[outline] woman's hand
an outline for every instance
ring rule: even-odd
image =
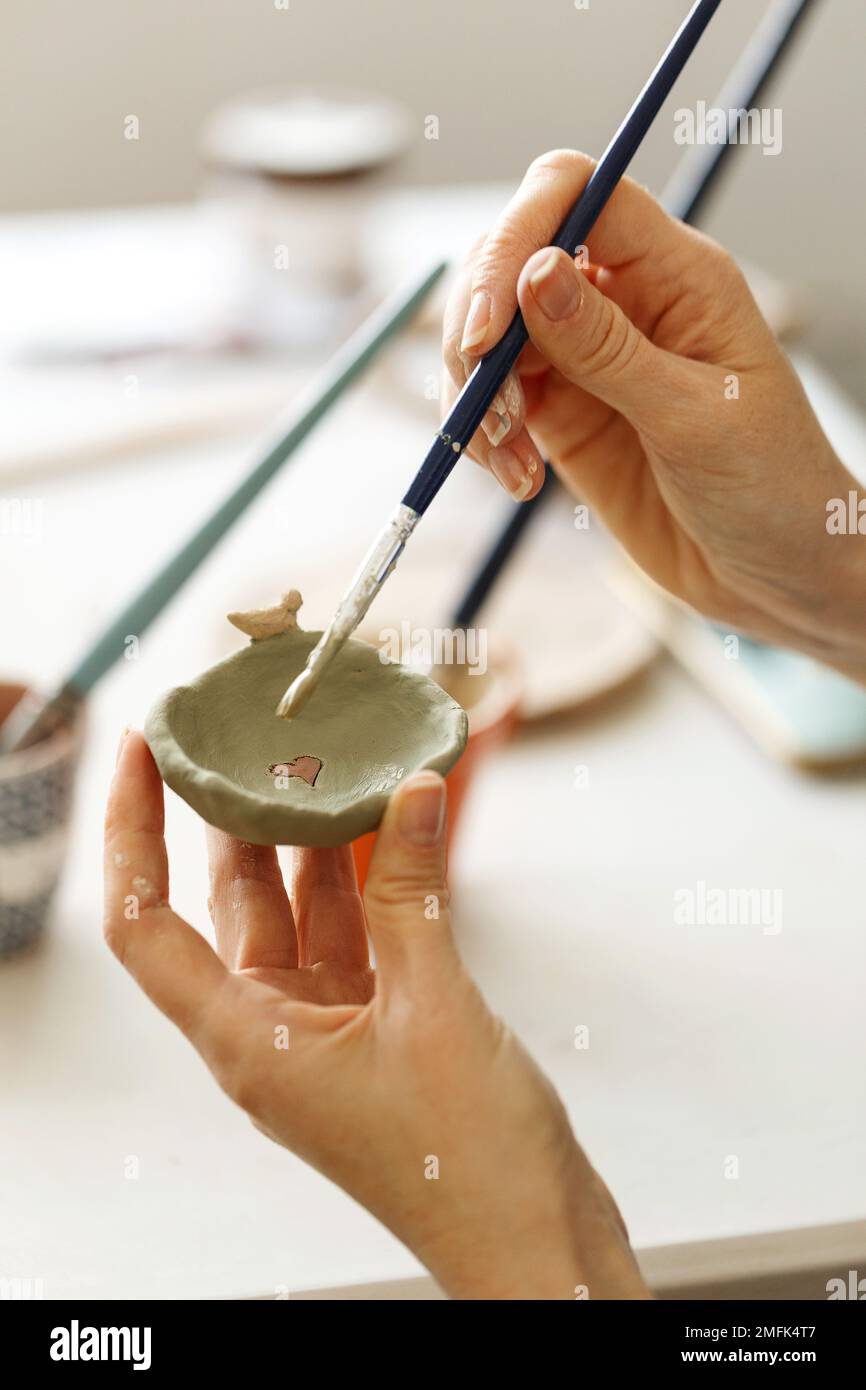
[[[450,296],[445,318],[446,412],[476,360],[498,341],[519,304],[531,339],[470,450],[518,500],[534,495],[542,482],[540,449],[549,456],[562,481],[594,510],[644,570],[666,589],[707,615],[756,636],[799,648],[866,680],[866,634],[862,614],[866,569],[860,537],[827,534],[827,502],[858,486],[833,453],[786,358],[781,352],[733,261],[717,244],[669,216],[646,190],[624,179],[590,234],[586,269],[547,244],[589,177],[595,162],[578,152],[556,151],[535,162],[493,231],[474,250]]]
[[[290,903],[273,849],[254,846],[209,829],[212,916],[218,951],[169,908],[162,782],[141,735],[130,732],[122,742],[106,818],[106,940],[156,1005],[185,1033],[227,1093],[268,1137],[288,1147],[353,1195],[410,1247],[452,1297],[506,1299],[646,1296],[617,1208],[575,1141],[557,1094],[514,1037],[489,1011],[461,964],[452,938],[444,873],[444,782],[433,773],[418,774],[394,793],[379,833],[362,905],[349,849],[296,852]],[[367,929],[376,949],[375,978],[368,959]],[[130,896],[139,915],[126,918]]]

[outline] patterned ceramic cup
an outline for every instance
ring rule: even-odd
[[[79,710],[71,723],[32,747],[0,758],[0,961],[36,941],[45,925],[65,854],[75,772],[83,736],[83,713]],[[0,684],[0,722],[14,705],[24,689],[20,685]]]

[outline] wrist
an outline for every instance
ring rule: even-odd
[[[831,452],[831,464],[817,473],[810,532],[811,563],[799,565],[789,619],[792,632],[792,645],[866,685],[866,492]]]
[[[446,1222],[408,1242],[450,1298],[462,1300],[518,1300],[637,1299],[650,1297],[639,1271],[617,1208],[568,1130],[568,1142],[546,1182],[535,1168],[533,1181],[510,1178],[499,1184],[495,1172],[483,1193],[461,1193],[452,1205]]]
[[[741,548],[717,569],[726,591],[717,603],[717,619],[731,622],[761,641],[798,650],[866,685],[866,492],[843,466],[815,421],[814,430],[804,432],[803,457],[793,459],[784,505],[768,505],[764,520],[754,522],[760,529],[760,548],[747,550],[745,561]]]

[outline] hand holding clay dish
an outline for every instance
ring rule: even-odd
[[[446,774],[461,755],[467,736],[467,716],[461,706],[425,675],[394,663],[384,663],[377,648],[353,638],[340,650],[310,704],[289,723],[275,716],[276,702],[289,681],[299,672],[322,634],[300,630],[296,621],[301,595],[291,590],[274,609],[230,616],[230,620],[251,637],[251,644],[208,670],[190,684],[171,690],[152,707],[144,732],[164,780],[209,823],[251,843],[333,847],[344,844],[377,827],[391,793],[403,778],[425,767]]]

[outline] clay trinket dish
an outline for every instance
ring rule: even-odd
[[[391,792],[409,774],[428,767],[445,775],[459,758],[467,738],[467,715],[460,705],[420,671],[382,660],[378,648],[351,638],[307,704],[291,722],[274,714],[283,690],[303,666],[321,634],[299,629],[296,617],[301,597],[293,590],[273,609],[228,617],[252,638],[250,644],[201,674],[189,684],[171,689],[154,704],[145,723],[145,736],[165,782],[209,823],[251,843],[334,847],[377,828]]]

